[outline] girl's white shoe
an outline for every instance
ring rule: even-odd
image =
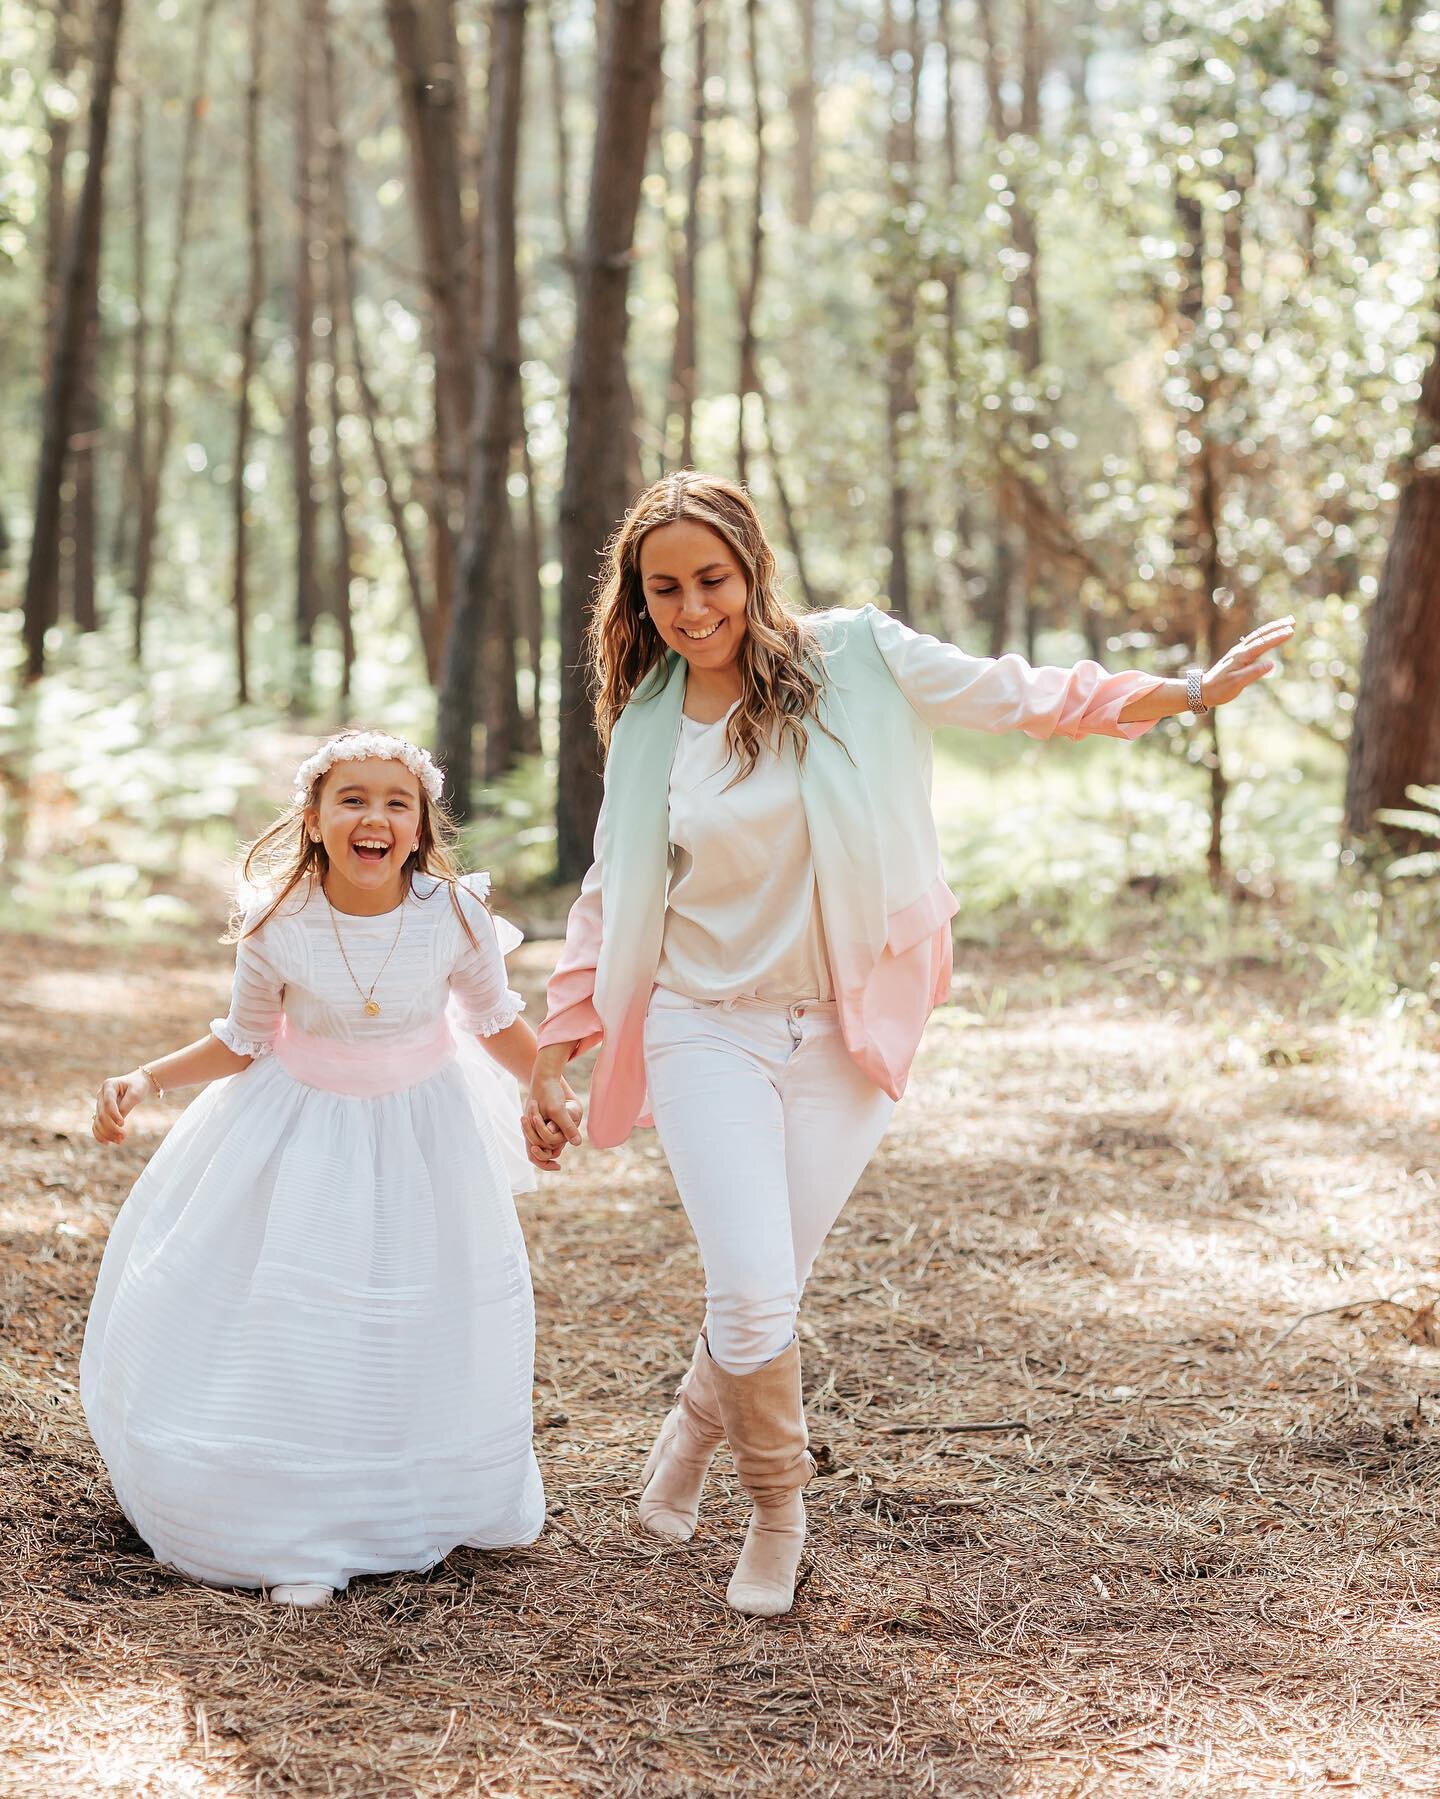
[[[330,1603],[333,1597],[333,1589],[325,1584],[278,1584],[267,1589],[267,1597],[271,1603],[309,1608],[321,1607]]]

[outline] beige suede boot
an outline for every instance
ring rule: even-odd
[[[663,1423],[642,1473],[643,1492],[637,1508],[640,1525],[653,1535],[675,1542],[689,1541],[696,1528],[702,1487],[712,1459],[724,1435],[716,1402],[712,1376],[716,1371],[703,1330],[697,1340],[690,1367],[679,1385],[675,1405]]]
[[[795,1578],[805,1540],[805,1513],[802,1495],[814,1472],[804,1416],[799,1345],[794,1339],[785,1351],[757,1370],[738,1376],[714,1365],[715,1391],[739,1479],[755,1506],[743,1549],[726,1593],[731,1608],[751,1616],[766,1617],[787,1613],[793,1604]]]

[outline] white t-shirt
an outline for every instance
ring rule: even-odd
[[[659,985],[701,1001],[756,999],[778,1003],[834,998],[798,770],[791,750],[763,750],[752,772],[737,782],[725,730],[729,717],[703,725],[683,715],[669,785],[669,878],[662,950],[656,978]]]

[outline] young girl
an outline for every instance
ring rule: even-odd
[[[91,1129],[101,1144],[122,1141],[133,1109],[173,1088],[211,1082],[152,1157],[119,1216],[103,1259],[81,1359],[81,1401],[121,1506],[158,1559],[205,1583],[264,1588],[275,1602],[322,1605],[354,1575],[429,1568],[458,1544],[495,1548],[532,1542],[544,1523],[544,1495],[530,1437],[534,1302],[511,1188],[533,1184],[520,1140],[517,1077],[529,1073],[536,1041],[507,982],[503,954],[520,935],[486,910],[487,877],[458,875],[436,767],[425,751],[384,733],[348,730],[330,739],[298,769],[293,803],[246,853],[243,876],[263,893],[239,924],[232,1006],[202,1040],[102,1083]]]

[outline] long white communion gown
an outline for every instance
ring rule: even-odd
[[[158,1559],[206,1583],[250,1587],[313,1582],[340,1589],[356,1574],[428,1568],[460,1543],[489,1549],[533,1542],[544,1524],[544,1493],[532,1446],[533,1294],[512,1191],[535,1184],[520,1142],[518,1091],[474,1040],[507,1027],[523,1006],[507,985],[503,955],[521,936],[483,906],[488,880],[472,875],[459,897],[480,948],[470,946],[444,884],[422,875],[399,911],[371,918],[330,914],[323,893],[298,894],[238,948],[231,1011],[211,1031],[254,1063],[196,1097],[151,1159],[118,1216],[103,1259],[82,1353],[80,1395],[122,1509]],[[369,1015],[337,945],[337,926],[354,973],[367,987],[396,941]]]

